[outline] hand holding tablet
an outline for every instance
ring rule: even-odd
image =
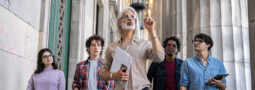
[[[214,79],[219,80],[220,80],[228,76],[230,74],[219,74],[215,76]]]

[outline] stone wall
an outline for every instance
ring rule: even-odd
[[[25,90],[26,88],[30,77],[34,71],[36,66],[38,48],[39,30],[36,29],[24,21],[4,7],[0,6],[0,18],[1,16],[0,25],[1,25],[0,30],[0,82],[0,86],[2,90]]]

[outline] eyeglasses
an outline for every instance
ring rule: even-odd
[[[192,43],[197,43],[199,44],[205,41],[203,40],[192,40]]]
[[[176,48],[176,44],[166,44],[167,47],[173,46],[172,47]]]
[[[97,47],[95,46],[101,47],[101,44],[91,44],[91,47]]]
[[[132,15],[126,14],[128,15],[124,15],[121,17],[127,18],[131,18],[136,19],[138,17],[136,15]]]
[[[46,58],[48,58],[54,56],[52,55],[54,54],[49,54],[51,55],[46,55],[41,57],[45,59]]]

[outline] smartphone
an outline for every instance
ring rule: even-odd
[[[222,80],[221,79],[226,77],[230,74],[218,74],[220,75],[216,75],[214,78],[214,79],[218,80]]]
[[[127,68],[127,66],[123,64],[121,64],[121,68],[125,68],[126,69],[122,70],[122,72],[126,72]]]

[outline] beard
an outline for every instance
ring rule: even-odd
[[[169,56],[174,56],[176,54],[171,53],[169,53],[165,55]]]
[[[168,50],[168,51],[165,50],[166,55],[168,56],[172,56],[176,55],[177,52],[176,51],[172,51]]]
[[[121,23],[122,27],[122,29],[127,30],[135,30],[135,24],[131,25],[129,25],[127,24],[131,21],[129,21],[125,23]]]

